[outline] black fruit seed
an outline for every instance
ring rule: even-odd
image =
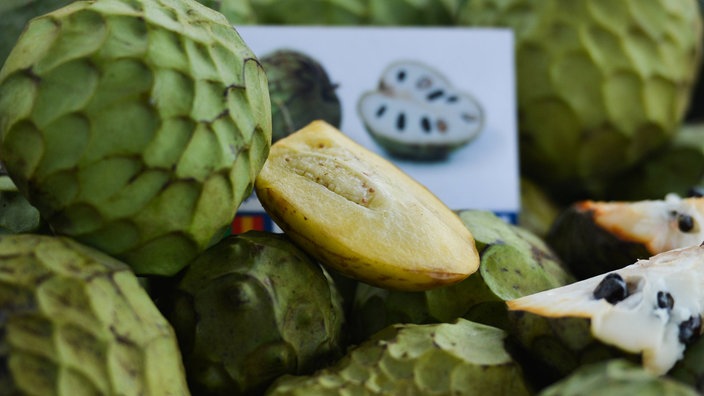
[[[421,120],[421,126],[424,132],[429,133],[431,132],[432,125],[428,117],[422,117]]]
[[[404,81],[406,76],[406,74],[405,70],[401,70],[397,73],[397,77],[396,75],[398,81]]]
[[[426,98],[428,101],[432,101],[444,95],[444,91],[439,89],[431,92],[426,96]]]
[[[670,310],[673,308],[674,304],[674,299],[670,293],[669,292],[659,291],[657,294],[657,302],[658,308],[662,308]]]
[[[628,295],[627,285],[623,278],[618,273],[612,273],[605,276],[603,280],[598,284],[593,293],[594,299],[604,299],[611,304],[615,304],[625,299]]]
[[[376,114],[377,117],[381,117],[386,111],[387,107],[386,105],[382,105],[377,109]]]
[[[694,229],[694,225],[695,223],[693,217],[689,215],[685,214],[678,214],[677,219],[679,231],[686,233],[691,231]]]
[[[679,341],[686,345],[690,344],[696,340],[699,336],[701,332],[701,327],[702,323],[700,315],[695,315],[697,316],[692,316],[688,319],[680,323],[679,328]]]
[[[403,131],[405,128],[405,115],[404,113],[400,113],[397,118],[396,122],[396,126],[399,131]]]

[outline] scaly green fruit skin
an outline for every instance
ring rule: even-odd
[[[333,366],[319,371],[311,376],[285,376],[278,380],[267,390],[266,395],[271,396],[373,395],[529,395],[530,391],[524,380],[521,368],[504,349],[505,334],[502,330],[461,319],[448,323],[422,325],[412,324],[402,324],[389,326],[353,349]]]
[[[427,323],[446,322],[462,317],[501,328],[508,326],[504,301],[564,285],[573,281],[574,277],[564,269],[561,262],[541,239],[525,229],[508,223],[489,211],[467,209],[457,212],[460,218],[473,235],[480,255],[479,270],[461,282],[421,292],[408,292],[387,290],[361,283],[357,286],[351,320],[355,341],[363,340],[382,328],[395,323]]]
[[[555,318],[548,318],[528,312],[518,311],[509,311],[508,316],[509,325],[507,331],[510,335],[509,340],[516,348],[530,369],[534,382],[542,384],[550,384],[562,379],[584,365],[617,358],[626,359],[638,363],[639,359],[637,355],[630,354],[599,341],[591,334],[589,321],[582,318],[571,317]]]
[[[377,25],[381,26],[400,25],[450,25],[454,23],[459,5],[459,0],[392,0],[378,1],[356,0],[199,0],[221,12],[235,25],[246,24],[316,25]]]
[[[626,360],[615,359],[582,366],[571,375],[541,391],[538,396],[567,396],[590,395],[616,396],[627,395],[673,396],[694,396],[699,394],[694,389],[676,381],[671,378],[653,375],[636,364]]]
[[[269,90],[272,106],[272,143],[304,127],[314,120],[323,120],[336,128],[340,127],[341,123],[342,111],[340,100],[335,91],[337,87],[331,80],[323,65],[311,56],[300,51],[287,49],[280,49],[268,54],[263,55],[260,59],[268,78]]]
[[[267,81],[261,65],[227,20],[220,14],[192,0],[105,0],[77,2],[31,21],[0,71],[0,153],[9,173],[21,193],[35,206],[57,234],[67,235],[127,262],[140,275],[173,275],[214,240],[220,238],[231,221],[241,201],[251,193],[254,180],[268,154],[271,141],[271,119]]]
[[[0,393],[14,395],[85,395],[89,394],[136,395],[189,395],[179,349],[173,329],[159,311],[128,266],[92,248],[84,246],[68,238],[23,234],[0,236],[0,360],[4,363],[0,375]]]
[[[516,36],[517,93],[522,170],[566,200],[590,196],[591,185],[630,169],[647,155],[665,144],[676,132],[687,108],[699,65],[702,24],[696,0],[673,1],[661,0],[593,1],[527,0],[480,0],[467,2],[460,19],[463,23],[475,26],[503,26],[512,28]]]
[[[0,29],[3,33],[0,36],[0,64],[2,64],[12,49],[25,26],[31,19],[64,6],[72,2],[72,0],[4,0],[0,5]]]
[[[194,395],[233,395],[256,394],[278,377],[285,374],[306,374],[341,356],[344,349],[342,327],[345,320],[340,296],[324,269],[295,245],[283,234],[255,231],[249,231],[242,234],[228,236],[204,252],[189,265],[172,289],[158,297],[159,305],[176,330],[183,355],[189,382]]]

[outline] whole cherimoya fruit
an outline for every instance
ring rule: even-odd
[[[0,395],[188,395],[189,391],[174,331],[159,311],[128,266],[97,250],[80,244],[68,238],[23,234],[0,236],[0,359],[3,368],[0,372]]]
[[[255,177],[266,158],[271,142],[271,116],[266,76],[254,55],[222,15],[192,0],[105,0],[77,2],[31,21],[0,71],[0,154],[15,185],[58,234],[67,235],[123,260],[139,274],[173,275],[212,242],[231,221],[241,201],[250,194]]]
[[[336,92],[337,85],[333,83],[324,67],[317,59],[299,50],[285,49],[280,49],[264,55],[260,59],[267,75],[272,108],[272,141],[274,142],[302,128],[314,120],[323,120],[337,128],[341,125],[342,108],[340,100]]]
[[[298,248],[283,234],[253,231],[241,234],[229,236],[204,252],[187,267],[181,279],[160,297],[164,302],[162,310],[174,326],[178,337],[191,390],[197,395],[232,395],[257,394],[282,374],[305,374],[327,364],[342,354],[342,328],[344,317],[340,297],[332,280],[321,266]]]
[[[485,26],[507,26],[515,32],[518,104],[522,167],[527,174],[567,197],[589,192],[591,182],[610,177],[630,168],[673,136],[685,114],[698,69],[702,24],[696,0],[671,1],[660,0],[595,1],[527,0],[481,0],[467,2],[460,19],[466,24]]]

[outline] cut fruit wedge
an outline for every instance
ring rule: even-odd
[[[461,281],[478,269],[479,259],[473,236],[455,213],[430,191],[390,162],[360,145],[332,126],[322,121],[314,121],[309,125],[272,145],[269,156],[255,183],[255,190],[262,205],[279,227],[304,249],[322,263],[358,280],[380,287],[401,290],[424,290]]]

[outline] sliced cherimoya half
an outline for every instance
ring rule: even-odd
[[[704,245],[668,251],[637,262],[619,270],[580,281],[569,285],[508,301],[509,314],[513,321],[513,331],[524,346],[536,352],[535,346],[548,344],[546,337],[561,333],[560,339],[555,345],[562,345],[562,355],[587,356],[591,337],[599,343],[611,346],[632,356],[637,356],[647,370],[658,375],[668,372],[683,355],[688,345],[700,337],[702,327],[704,272]],[[577,337],[575,332],[560,331],[559,327],[565,328],[565,318],[588,323],[588,330],[583,337]],[[552,354],[550,365],[562,365],[565,370],[572,365],[552,359],[558,354]],[[542,348],[542,352],[552,353],[559,348]],[[535,320],[535,316],[546,321]],[[555,326],[560,320],[563,325]],[[541,360],[547,356],[537,356]]]
[[[453,88],[445,77],[428,66],[415,62],[397,62],[388,67],[383,74],[377,90],[367,92],[360,97],[358,104],[358,112],[367,130],[373,139],[391,155],[407,159],[428,161],[446,159],[451,152],[469,143],[481,132],[484,122],[483,108],[471,94]]]
[[[546,236],[546,240],[578,278],[583,279],[621,268],[632,263],[637,259],[649,257],[670,250],[700,244],[704,239],[704,197],[692,197],[682,198],[675,194],[669,194],[663,199],[632,201],[596,201],[588,200],[576,202],[560,213],[551,226]]]
[[[340,131],[323,121],[316,121],[275,143],[266,162],[255,183],[255,189],[262,206],[289,237],[322,262],[348,276],[380,287],[403,290],[423,290],[460,281],[478,269],[479,259],[473,236],[457,215],[429,190],[388,161],[355,142]]]

